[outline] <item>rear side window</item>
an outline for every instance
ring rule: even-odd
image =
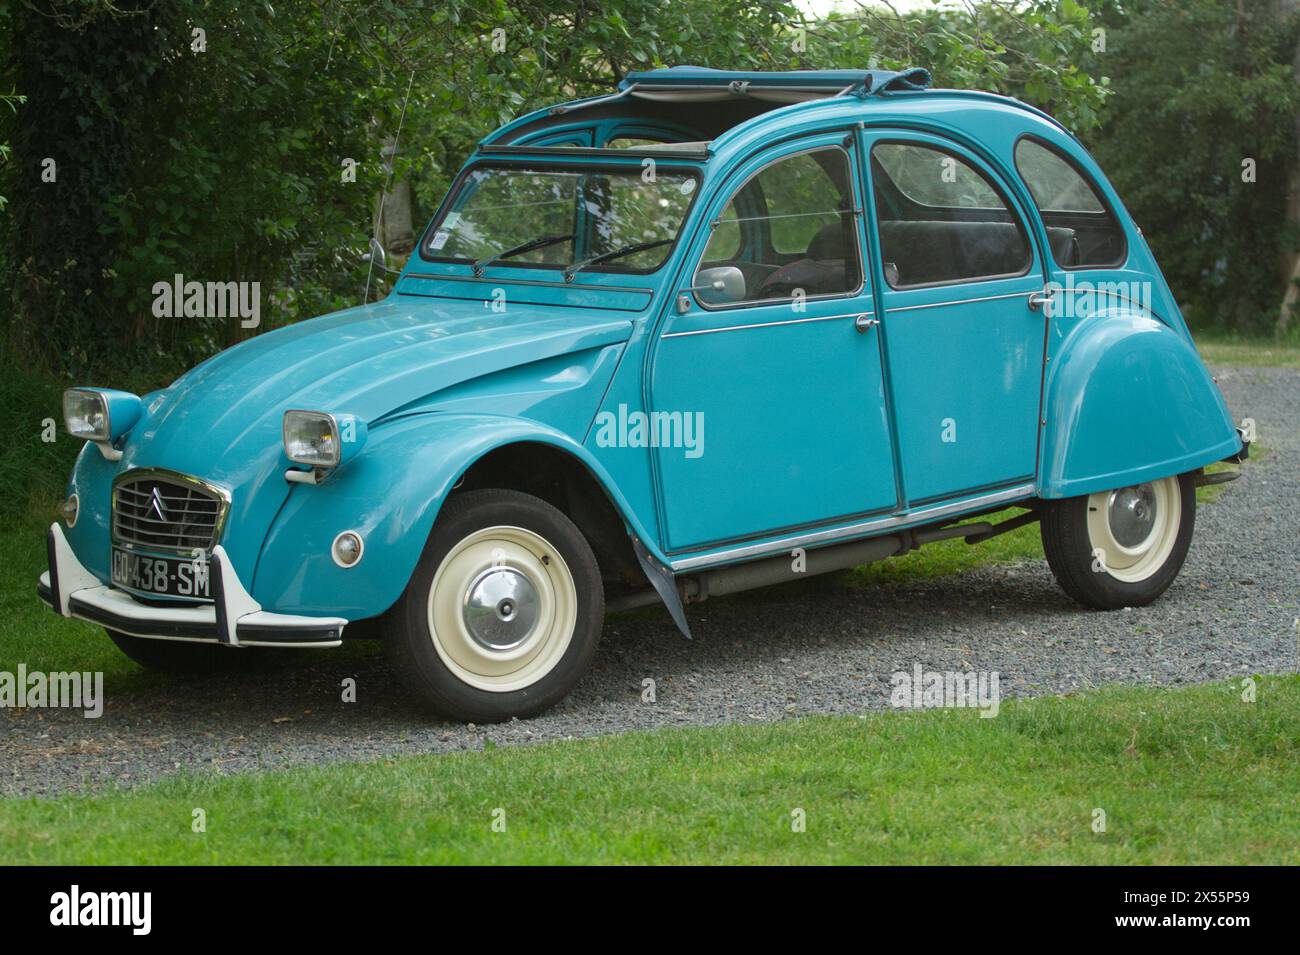
[[[1029,267],[1033,258],[1025,231],[996,186],[982,171],[952,153],[919,144],[882,142],[872,148],[873,185],[885,278],[892,287],[899,288],[1022,275]]]
[[[1053,256],[1062,268],[1113,267],[1123,263],[1126,251],[1124,233],[1093,183],[1071,162],[1052,147],[1031,138],[1023,138],[1016,145],[1015,156],[1017,168],[1032,196],[1046,227]]]
[[[898,143],[883,143],[874,148],[873,154],[880,166],[884,168],[893,184],[909,199],[919,204],[942,208],[996,208],[1004,206],[996,191],[982,174],[955,156],[928,147]]]

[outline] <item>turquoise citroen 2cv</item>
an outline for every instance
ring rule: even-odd
[[[886,558],[946,537],[977,541],[1038,520],[1048,561],[1063,589],[1088,608],[1115,608],[1152,602],[1178,574],[1193,535],[1196,485],[1234,473],[1203,470],[1248,451],[1141,234],[1088,152],[1047,114],[1001,95],[930,89],[925,70],[737,73],[684,66],[629,75],[614,93],[546,108],[513,121],[480,142],[384,300],[275,330],[220,353],[154,394],[75,387],[63,400],[68,433],[85,439],[38,591],[57,613],[98,623],[131,658],[156,669],[210,669],[265,647],[337,647],[350,623],[381,634],[408,689],[440,715],[483,722],[535,714],[564,697],[592,659],[607,611],[661,602],[689,637],[685,606],[711,597]],[[969,520],[1012,507],[1021,511],[997,523]]]

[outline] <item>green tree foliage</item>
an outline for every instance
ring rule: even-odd
[[[984,90],[1019,97],[1048,112],[1077,132],[1095,127],[1106,97],[1108,80],[1103,70],[1094,74],[1085,68],[1085,55],[1091,43],[1093,26],[1088,8],[1074,0],[988,0],[899,13],[887,4],[864,2],[821,23],[808,23],[807,52],[800,56],[799,66],[836,67],[871,65],[892,68],[923,66],[930,70],[938,87]]]
[[[232,13],[224,4],[174,2],[166,4],[71,0],[43,10],[30,6],[13,17],[8,71],[30,99],[14,129],[13,175],[9,175],[12,315],[19,334],[73,370],[98,364],[105,353],[121,348],[190,360],[229,341],[231,329],[218,323],[154,318],[152,286],[179,273],[202,280],[257,281],[284,296],[316,292],[311,269],[347,272],[335,240],[353,222],[364,221],[369,199],[358,189],[343,189],[337,169],[343,156],[367,159],[369,104],[355,92],[371,85],[343,48],[327,72],[320,69],[330,58],[320,12],[305,4],[292,17],[257,2]],[[46,158],[54,160],[54,182],[42,178]]]
[[[11,200],[0,222],[4,337],[68,374],[101,373],[112,363],[157,369],[157,380],[248,333],[234,320],[155,318],[152,287],[180,273],[190,280],[261,282],[263,329],[359,302],[368,271],[360,256],[374,225],[377,195],[391,176],[411,183],[418,230],[477,140],[500,123],[541,104],[607,91],[629,71],[682,63],[762,69],[928,66],[939,85],[983,88],[1024,96],[1080,129],[1096,124],[1106,84],[1081,68],[1090,28],[1087,10],[1072,0],[973,3],[960,9],[901,13],[869,5],[810,22],[787,0],[352,0],[219,3],[196,0],[14,0],[0,9],[0,85],[29,97],[17,114],[1,117],[0,141],[12,144],[11,161],[0,169],[0,193]],[[380,155],[401,124],[401,145],[390,172]],[[56,160],[57,181],[40,178],[45,158]],[[344,181],[344,160],[356,161],[356,182]]]
[[[1128,0],[1108,6],[1098,19],[1107,32],[1105,50],[1090,57],[1091,69],[1104,70],[1114,79],[1101,130],[1090,136],[1099,159],[1151,245],[1190,322],[1199,327],[1227,327],[1240,332],[1262,331],[1277,312],[1283,291],[1277,263],[1284,248],[1296,249],[1300,237],[1286,227],[1286,196],[1296,159],[1295,126],[1300,108],[1300,91],[1292,72],[1300,21],[1283,16],[1284,5],[1274,0]]]

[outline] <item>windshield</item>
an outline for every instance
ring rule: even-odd
[[[421,251],[426,259],[472,263],[477,273],[499,267],[529,266],[565,269],[579,264],[584,272],[602,271],[648,273],[660,267],[667,258],[696,191],[697,176],[692,171],[657,169],[652,165],[590,168],[535,168],[503,165],[475,167],[463,178],[444,215],[429,234]],[[565,275],[570,281],[578,269]]]

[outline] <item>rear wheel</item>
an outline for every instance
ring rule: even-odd
[[[147,669],[158,672],[180,674],[194,674],[224,672],[238,668],[247,654],[230,648],[209,644],[142,638],[107,629],[106,633],[120,650],[132,660]]]
[[[1042,541],[1049,564],[1060,586],[1079,603],[1094,609],[1112,609],[1149,604],[1168,588],[1182,567],[1191,543],[1195,520],[1195,486],[1192,474],[1186,474],[1057,502],[1045,511],[1041,524]]]
[[[445,505],[404,594],[389,616],[388,650],[402,681],[431,711],[455,719],[486,723],[534,715],[556,703],[576,684],[594,656],[603,622],[604,596],[596,559],[581,532],[566,515],[543,500],[515,491],[492,489],[457,494]]]

